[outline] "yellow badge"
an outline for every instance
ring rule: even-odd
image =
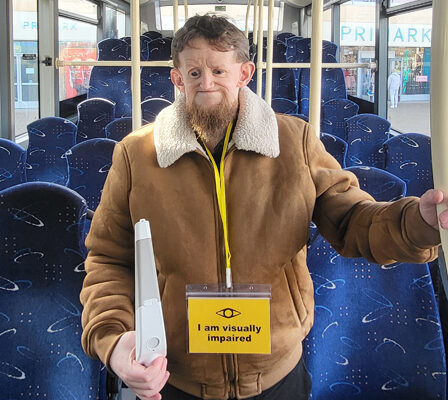
[[[270,325],[270,297],[243,297],[245,294],[237,294],[231,297],[212,297],[217,294],[210,292],[208,296],[195,297],[187,295],[188,319],[188,336],[189,340],[188,347],[190,353],[219,353],[252,354],[271,354]]]

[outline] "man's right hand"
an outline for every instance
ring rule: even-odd
[[[160,400],[161,396],[159,392],[163,388],[167,381],[170,373],[166,370],[167,366],[167,359],[164,357],[160,357],[153,361],[151,365],[147,367],[136,362],[135,359],[135,330],[124,334],[117,343],[111,355],[110,362],[110,366],[117,376],[142,400]]]

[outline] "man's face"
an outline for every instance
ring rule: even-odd
[[[236,61],[236,56],[234,51],[229,51],[225,52],[219,51],[209,45],[208,41],[202,38],[198,38],[191,41],[187,47],[179,54],[179,67],[171,71],[171,79],[174,84],[181,92],[185,93],[187,104],[193,105],[202,110],[210,110],[217,109],[226,99],[228,104],[238,104],[238,97],[239,89],[249,83],[255,68],[253,62],[247,62],[243,63]]]

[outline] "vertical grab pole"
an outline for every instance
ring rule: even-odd
[[[273,51],[273,22],[274,0],[269,0],[268,7],[268,24],[267,47],[267,51],[266,60],[267,64],[266,71],[265,94],[265,101],[271,106],[272,94],[272,77],[273,71],[272,73]]]
[[[321,101],[321,87],[322,65],[322,36],[323,14],[323,0],[313,0],[312,5],[312,33],[311,46],[310,97],[310,107],[309,120],[315,131],[317,136],[320,137],[320,123]]]
[[[249,17],[251,5],[251,0],[248,0],[247,8],[246,12],[245,27],[245,34],[246,38],[248,38],[249,28]]]
[[[173,3],[173,34],[175,34],[177,32],[178,28],[178,0],[174,0]]]
[[[188,0],[184,0],[184,16],[185,22],[188,18]]]
[[[253,44],[255,45],[257,44],[258,34],[258,0],[254,0],[254,7],[253,26]]]
[[[446,153],[448,149],[448,115],[447,111],[448,103],[448,77],[446,71],[446,66],[448,62],[448,53],[446,45],[448,42],[448,2],[445,0],[433,0],[433,15],[432,26],[431,55],[430,120],[431,130],[431,142],[434,188],[443,190],[445,194],[448,194],[448,159]],[[443,251],[446,262],[448,253],[448,232],[440,228],[440,233]],[[448,287],[446,278],[447,274],[445,265],[445,270],[441,270],[445,291],[448,294]],[[447,208],[444,204],[437,207],[438,215]]]
[[[257,55],[257,95],[262,96],[262,74],[263,70],[262,66],[263,58],[263,12],[264,0],[258,0],[259,6],[258,32]],[[255,37],[255,31],[254,34]]]
[[[139,0],[132,0],[131,5],[131,24],[132,28],[131,35],[131,72],[132,80],[131,78],[132,86],[132,121],[133,131],[141,127],[142,114],[141,111],[141,95],[140,72],[141,68],[140,61],[140,9]]]

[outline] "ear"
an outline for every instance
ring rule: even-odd
[[[248,61],[243,63],[242,62],[240,69],[240,79],[238,83],[238,87],[242,87],[247,86],[251,79],[254,73],[255,69],[255,65],[252,61]]]
[[[182,76],[181,72],[176,68],[170,70],[170,78],[172,82],[177,89],[183,93],[185,93],[185,87]]]

